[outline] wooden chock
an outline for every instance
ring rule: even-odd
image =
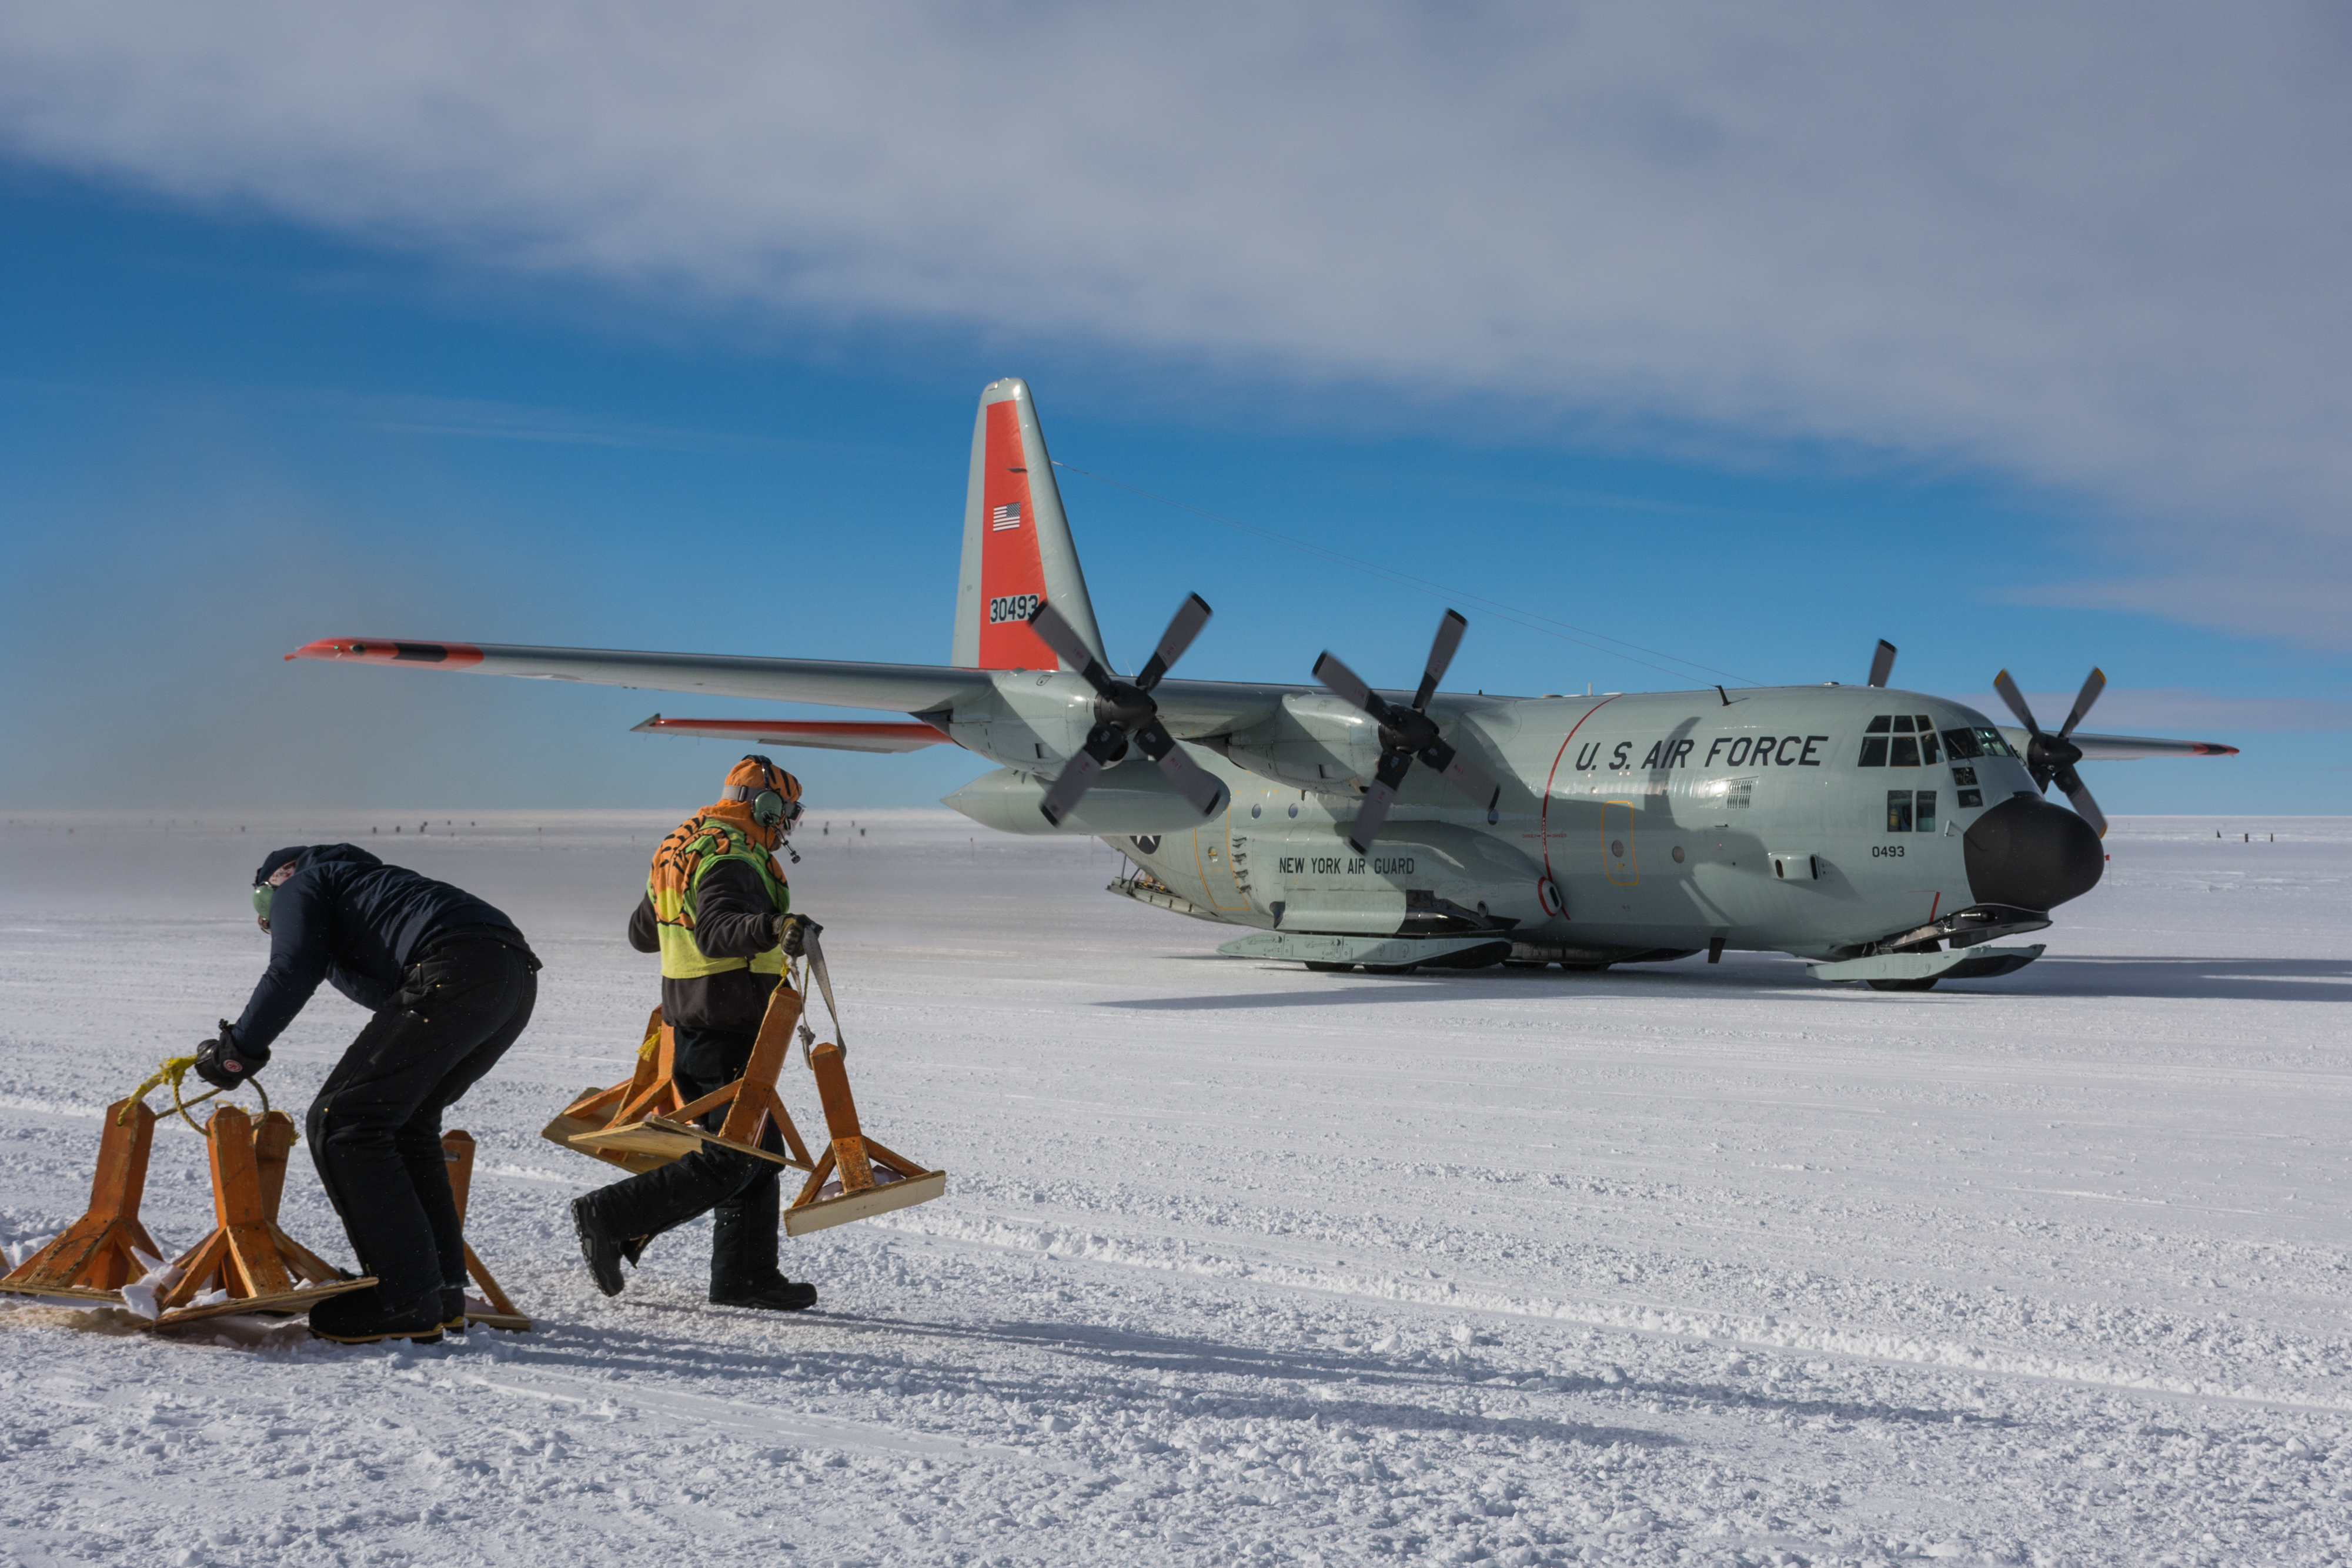
[[[88,1211],[64,1232],[0,1280],[0,1291],[92,1298],[119,1302],[121,1288],[145,1271],[131,1251],[134,1248],[156,1258],[161,1252],[139,1218],[156,1115],[135,1095],[108,1106],[103,1117],[100,1145]]]
[[[286,1235],[278,1218],[287,1158],[295,1139],[291,1118],[282,1112],[267,1112],[257,1123],[237,1105],[218,1106],[205,1126],[216,1219],[215,1230],[173,1261],[179,1277],[157,1294],[158,1316],[150,1326],[162,1327],[236,1312],[297,1312],[332,1295],[373,1285],[373,1277],[348,1280]]]
[[[465,1300],[466,1322],[516,1332],[530,1332],[533,1322],[516,1309],[469,1243],[463,1242],[464,1260],[470,1278],[480,1290],[479,1297],[468,1293]],[[468,1132],[454,1130],[443,1134],[441,1143],[453,1197],[461,1230],[467,1215],[471,1175],[476,1145]]]
[[[743,1074],[737,1080],[690,1103],[630,1115],[626,1104],[608,1125],[573,1133],[562,1141],[599,1155],[615,1149],[657,1155],[656,1166],[703,1146],[719,1146],[805,1171],[813,1168],[813,1161],[775,1088],[802,1012],[802,995],[782,980],[774,987]],[[788,1151],[781,1155],[760,1145],[763,1126],[773,1124]],[[716,1134],[703,1127],[694,1119],[727,1106],[723,1124]]]
[[[845,1054],[837,1043],[817,1044],[810,1057],[831,1141],[783,1218],[786,1233],[796,1236],[922,1203],[944,1194],[945,1171],[925,1170],[864,1134],[845,1072]]]
[[[634,1175],[663,1166],[695,1146],[694,1141],[660,1136],[612,1140],[604,1135],[639,1125],[648,1118],[672,1115],[682,1101],[674,1081],[675,1034],[657,1006],[650,1013],[631,1078],[608,1088],[584,1090],[541,1130],[542,1138],[620,1166]],[[583,1134],[596,1134],[593,1141],[574,1141]]]

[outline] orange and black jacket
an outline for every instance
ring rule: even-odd
[[[730,858],[711,865],[699,878],[694,931],[694,942],[708,956],[751,958],[778,946],[772,921],[779,913],[755,869],[741,860]],[[740,968],[688,979],[662,979],[662,1003],[665,1019],[672,1026],[756,1033],[778,976]],[[656,915],[650,896],[642,896],[628,923],[628,940],[636,950],[652,954],[660,950]]]

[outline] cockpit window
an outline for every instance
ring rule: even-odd
[[[1883,715],[1874,717],[1866,727],[1857,765],[1863,767],[1914,767],[1937,765],[1941,758],[1937,736],[1928,715]]]

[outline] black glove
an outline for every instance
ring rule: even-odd
[[[803,915],[788,914],[774,917],[773,929],[782,945],[782,953],[789,957],[798,957],[804,955],[808,937],[821,933],[824,927]]]
[[[220,1020],[218,1037],[201,1041],[195,1054],[194,1071],[204,1081],[220,1090],[233,1090],[266,1065],[268,1058],[266,1051],[257,1056],[236,1049],[232,1040],[232,1026],[226,1020]]]

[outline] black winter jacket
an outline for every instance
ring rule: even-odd
[[[377,1011],[390,1001],[402,984],[403,971],[444,936],[473,929],[508,943],[538,967],[521,934],[503,913],[464,890],[383,862],[363,849],[348,843],[284,848],[272,852],[255,873],[257,886],[289,860],[298,870],[276,891],[269,908],[270,962],[231,1035],[237,1052],[249,1061],[267,1061],[270,1045],[312,996],[322,978],[362,1008]]]
[[[709,958],[750,958],[778,946],[772,920],[780,913],[756,870],[739,858],[718,860],[702,876],[696,892],[694,943]],[[694,978],[661,980],[664,1020],[673,1026],[737,1032],[757,1032],[778,977],[740,969]],[[656,915],[649,896],[643,896],[629,920],[628,939],[636,951],[658,952]]]

